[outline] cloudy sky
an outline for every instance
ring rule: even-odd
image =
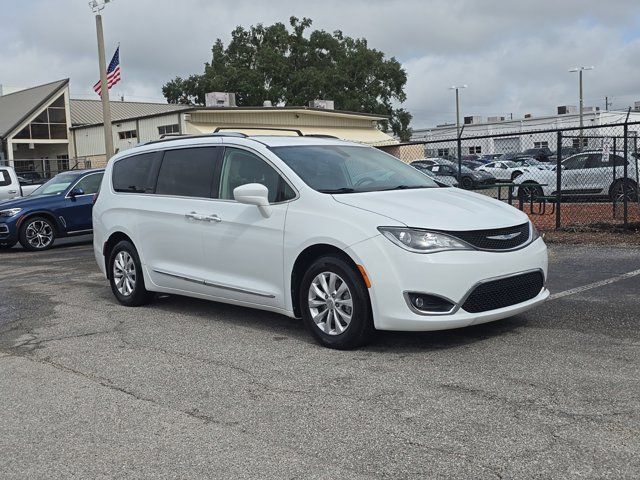
[[[162,101],[161,85],[175,76],[202,72],[204,62],[210,60],[210,48],[216,37],[227,41],[234,26],[261,23],[287,22],[290,15],[312,17],[315,27],[331,31],[339,29],[349,36],[367,38],[371,46],[399,59],[408,73],[406,108],[414,115],[413,128],[426,127],[455,120],[453,93],[446,88],[453,84],[468,84],[462,95],[462,114],[487,116],[532,113],[536,115],[553,114],[557,105],[578,103],[577,74],[566,71],[575,65],[594,65],[597,69],[585,73],[585,104],[603,106],[606,94],[615,108],[624,108],[640,98],[640,1],[634,0],[324,0],[217,1],[213,0],[115,0],[103,11],[108,58],[120,41],[124,81],[113,89],[128,100]],[[0,83],[9,86],[29,86],[70,77],[72,97],[97,98],[90,88],[97,80],[95,25],[87,0],[2,0],[2,28],[0,32]]]

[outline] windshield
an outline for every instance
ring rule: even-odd
[[[509,168],[513,168],[517,167],[517,164],[515,162],[511,161],[506,161],[502,163],[504,164]]]
[[[65,191],[69,186],[72,183],[78,178],[77,174],[73,173],[63,173],[57,175],[32,192],[31,196],[40,195],[58,195]]]
[[[353,193],[413,188],[438,188],[437,184],[429,177],[394,157],[372,147],[332,145],[307,145],[305,146],[293,146],[273,147],[272,151],[279,157],[310,187],[322,193]]]

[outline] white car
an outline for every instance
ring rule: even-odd
[[[283,136],[254,136],[226,133],[151,142],[119,153],[109,161],[93,211],[94,255],[117,300],[125,306],[139,306],[151,300],[154,292],[183,295],[271,311],[302,319],[318,342],[330,348],[353,348],[365,343],[375,329],[419,331],[455,328],[507,318],[536,306],[547,298],[547,248],[523,212],[486,196],[451,188],[437,188],[431,179],[396,158],[374,148],[333,139]],[[377,173],[382,169],[391,173],[381,178]]]
[[[525,172],[530,172],[538,169],[534,167],[519,165],[511,161],[494,161],[477,168],[476,171],[484,171],[492,174],[497,179],[503,181],[512,181],[514,180]]]
[[[561,182],[561,190],[563,195],[579,198],[608,197],[612,199],[621,199],[624,195],[630,200],[638,200],[638,174],[633,157],[629,154],[627,162],[627,178],[624,180],[624,158],[617,154],[610,154],[608,158],[603,161],[602,151],[589,151],[574,155],[562,161]],[[516,194],[524,198],[532,198],[555,195],[557,191],[557,174],[554,170],[532,170],[518,177],[515,181],[518,185]],[[615,163],[615,179],[614,176],[614,161]]]

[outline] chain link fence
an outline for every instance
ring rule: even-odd
[[[444,184],[453,185],[502,200],[526,212],[540,230],[564,229],[571,230],[595,228],[627,228],[630,224],[640,224],[640,207],[638,191],[638,139],[640,122],[617,124],[478,136],[465,136],[463,129],[459,138],[438,138],[383,147],[378,147],[398,157]]]
[[[92,163],[90,159],[82,158],[69,159],[67,158],[59,158],[55,159],[23,159],[5,160],[0,162],[13,167],[23,183],[24,184],[39,184],[44,182],[61,172],[69,170],[79,170],[92,168]]]

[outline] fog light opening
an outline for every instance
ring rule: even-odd
[[[434,295],[422,293],[408,293],[407,295],[410,305],[416,310],[426,313],[446,313],[452,310],[455,305],[447,299]]]

